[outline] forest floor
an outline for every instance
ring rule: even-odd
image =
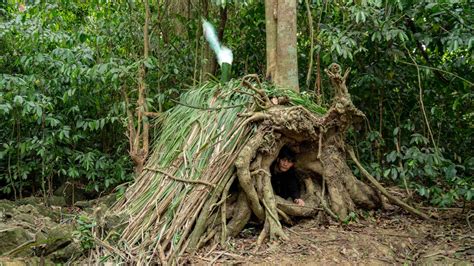
[[[474,259],[474,201],[461,208],[435,208],[431,207],[420,208],[435,219],[431,221],[424,221],[405,212],[398,207],[390,206],[390,210],[361,212],[349,224],[342,224],[326,219],[300,219],[292,226],[284,226],[284,232],[290,237],[288,241],[273,241],[265,243],[256,251],[255,243],[262,228],[259,224],[251,223],[236,237],[228,241],[225,249],[218,245],[208,246],[193,256],[185,255],[181,261],[191,264],[248,264],[295,265],[358,264],[442,264],[473,265]],[[37,221],[50,221],[51,232],[56,232],[69,228],[67,224],[57,225],[44,216],[46,212],[53,216],[58,214],[33,204],[34,199],[28,204],[15,207],[12,202],[0,201],[0,224],[2,235],[0,235],[0,248],[13,245],[5,238],[7,229],[17,233],[10,236],[17,238],[18,245],[30,239],[21,232],[37,227]],[[29,265],[38,263],[40,258],[12,258],[0,256],[0,265]],[[65,251],[60,252],[66,260],[72,256]],[[404,198],[400,190],[391,189],[392,192]],[[13,222],[17,231],[10,229]],[[22,229],[21,224],[30,226]],[[411,202],[421,202],[419,199]],[[8,251],[14,247],[7,247]]]
[[[348,224],[342,224],[331,222],[319,223],[314,219],[301,219],[293,226],[284,228],[285,233],[290,237],[289,241],[276,241],[264,244],[256,251],[255,244],[261,228],[249,226],[237,237],[228,242],[228,247],[225,251],[218,246],[210,246],[190,259],[191,263],[206,264],[211,263],[224,264],[242,263],[251,264],[305,265],[312,264],[405,264],[451,264],[472,265],[474,261],[474,234],[472,228],[474,224],[473,206],[461,208],[425,208],[424,211],[437,219],[433,221],[424,221],[397,208],[389,211],[366,212],[363,216]]]

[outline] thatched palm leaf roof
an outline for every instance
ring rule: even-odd
[[[122,235],[122,242],[132,250],[139,250],[141,262],[158,254],[168,260],[174,258],[185,250],[191,235],[203,234],[203,225],[195,226],[199,215],[208,215],[220,207],[217,203],[225,186],[235,179],[235,170],[234,163],[239,152],[256,130],[254,125],[244,122],[246,117],[240,115],[261,106],[255,100],[255,89],[248,89],[254,85],[269,95],[286,95],[290,104],[306,105],[309,110],[321,113],[324,109],[312,103],[309,98],[290,91],[277,91],[269,85],[257,83],[253,85],[246,81],[247,86],[243,86],[241,80],[233,80],[224,85],[212,82],[191,90],[181,96],[178,105],[168,111],[161,119],[161,131],[154,142],[152,155],[148,159],[143,172],[137,177],[135,183],[127,190],[124,200],[116,206],[117,210],[125,211],[130,216],[130,220]]]

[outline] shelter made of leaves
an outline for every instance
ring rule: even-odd
[[[364,114],[353,105],[345,83],[349,70],[342,76],[340,66],[334,63],[327,71],[335,91],[333,101],[329,109],[316,105],[309,95],[281,89],[259,81],[257,76],[251,75],[225,84],[210,82],[198,88],[193,88],[181,96],[176,106],[170,110],[158,121],[161,128],[160,134],[154,142],[153,151],[142,172],[127,190],[123,199],[115,206],[115,210],[127,214],[129,219],[118,243],[125,248],[121,260],[147,263],[158,260],[162,263],[180,263],[187,252],[193,252],[209,242],[225,244],[228,237],[237,235],[251,219],[264,225],[257,241],[257,246],[267,239],[287,239],[281,223],[292,223],[292,217],[313,217],[321,210],[338,220],[342,220],[358,207],[369,209],[382,207],[384,194],[398,204],[403,205],[391,196],[361,167],[362,172],[372,181],[369,185],[357,179],[345,161],[348,153],[360,167],[350,148],[345,146],[345,136],[349,127],[363,120]],[[297,168],[305,173],[304,192],[305,206],[299,206],[274,194],[271,183],[270,166],[284,145],[294,151],[297,157]],[[409,210],[428,219],[414,209]]]

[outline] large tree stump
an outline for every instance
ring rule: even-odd
[[[353,124],[358,123],[364,118],[364,114],[353,105],[345,83],[348,75],[348,69],[342,77],[339,65],[333,63],[326,72],[329,76],[334,89],[334,95],[333,102],[328,112],[323,117],[310,112],[302,107],[286,107],[281,105],[268,103],[268,100],[263,100],[268,108],[261,112],[256,113],[248,120],[259,123],[258,131],[242,150],[236,161],[237,174],[240,187],[239,191],[247,196],[240,195],[236,201],[239,211],[234,215],[230,214],[228,225],[230,234],[234,235],[241,231],[246,224],[241,221],[243,215],[248,222],[250,212],[265,225],[257,242],[261,243],[267,236],[271,239],[278,237],[285,239],[287,238],[282,230],[280,221],[290,222],[292,216],[314,216],[322,206],[333,216],[340,220],[346,219],[348,215],[358,207],[368,208],[372,209],[381,206],[381,198],[376,190],[355,178],[347,164],[346,157],[345,137],[347,131]],[[299,206],[289,201],[274,195],[270,180],[270,166],[283,146],[287,146],[298,154],[296,167],[306,175],[304,192],[305,206]]]

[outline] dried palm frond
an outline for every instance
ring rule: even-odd
[[[136,179],[133,185],[128,188],[124,198],[115,206],[115,210],[125,212],[130,216],[128,225],[122,233],[120,243],[129,250],[130,260],[146,263],[157,258],[163,261],[177,261],[179,256],[186,250],[191,235],[200,237],[204,230],[202,226],[195,226],[202,212],[216,212],[219,207],[215,203],[220,199],[225,186],[232,182],[235,171],[234,162],[241,149],[255,132],[254,125],[244,123],[246,118],[238,115],[255,109],[253,92],[242,86],[240,80],[233,80],[223,85],[212,82],[184,93],[176,106],[168,111],[161,119],[161,132],[154,141],[152,154],[147,161],[143,171]],[[310,99],[288,91],[277,91],[271,85],[261,84],[268,95],[286,94],[292,104],[307,105],[311,111],[324,112],[322,108],[314,105]]]

